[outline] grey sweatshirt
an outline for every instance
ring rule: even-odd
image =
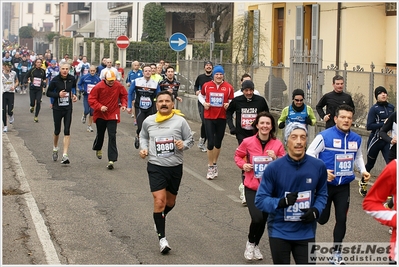
[[[174,115],[170,118],[160,123],[155,122],[156,113],[147,117],[143,122],[139,137],[140,145],[140,149],[144,149],[148,150],[148,161],[153,164],[167,167],[171,167],[179,165],[183,163],[183,150],[187,150],[193,146],[194,142],[191,129],[186,121],[182,116]],[[174,141],[177,141],[182,140],[184,144],[184,148],[180,150],[175,147]]]

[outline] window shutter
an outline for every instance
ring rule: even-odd
[[[317,55],[318,51],[319,32],[319,4],[313,4],[312,7],[312,26],[311,35],[312,33],[311,49],[314,55]]]
[[[303,33],[304,25],[304,7],[302,6],[296,6],[296,22],[295,41],[295,50],[303,52],[303,37],[304,31]]]

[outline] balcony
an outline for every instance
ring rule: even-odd
[[[108,5],[108,10],[111,12],[119,12],[117,13],[124,12],[131,12],[133,4],[131,1],[130,3],[128,2],[124,3],[120,2],[110,2],[106,5]]]
[[[71,2],[69,3],[68,4],[68,10],[67,14],[80,14],[89,13],[90,11],[90,7],[83,2]]]

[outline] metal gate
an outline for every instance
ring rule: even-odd
[[[322,86],[324,82],[324,77],[322,69],[322,50],[323,46],[322,40],[319,40],[318,51],[308,50],[300,51],[294,49],[294,40],[291,40],[290,43],[290,83],[288,95],[290,98],[294,89],[302,89],[305,93],[306,103],[314,109],[319,99],[322,97]]]

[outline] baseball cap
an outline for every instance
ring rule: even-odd
[[[105,79],[109,81],[113,81],[116,80],[116,77],[114,72],[110,70],[108,71],[107,71],[105,75]]]
[[[213,63],[210,61],[205,61],[204,64],[204,68],[207,64],[211,64],[209,65],[213,66]]]
[[[56,60],[51,60],[51,64],[56,64]]]
[[[3,65],[8,66],[12,66],[12,63],[9,61],[3,61]]]
[[[115,64],[121,64],[120,61],[115,61]]]

